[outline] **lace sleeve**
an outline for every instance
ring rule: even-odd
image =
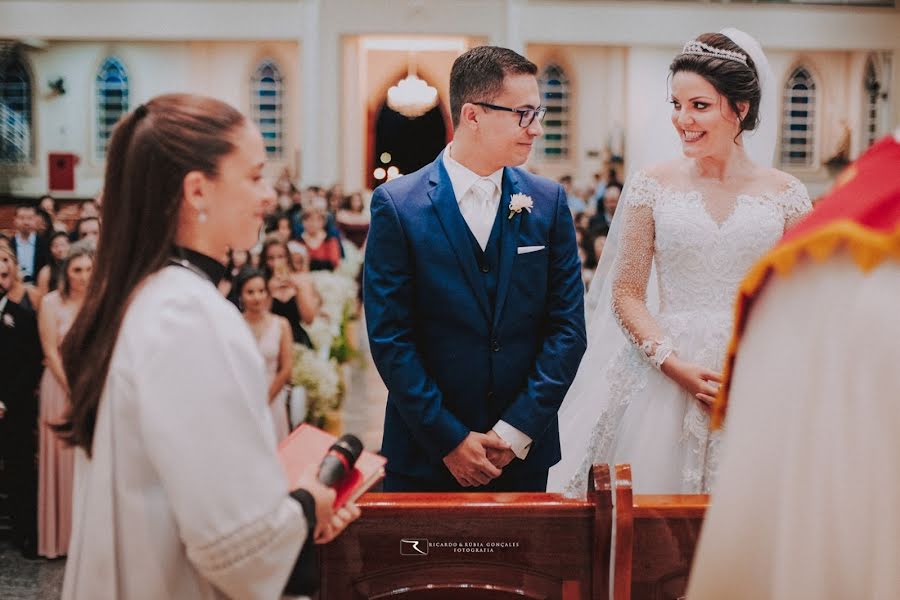
[[[641,173],[637,173],[623,192],[624,215],[622,240],[613,269],[612,292],[612,308],[617,322],[634,345],[640,349],[644,358],[658,369],[673,350],[672,340],[666,338],[647,308],[646,301],[647,285],[654,257],[655,225],[653,210],[658,193],[658,184]]]
[[[793,178],[780,197],[780,202],[784,214],[785,222],[785,230],[789,229],[802,219],[812,208],[812,206],[806,186],[797,179]]]

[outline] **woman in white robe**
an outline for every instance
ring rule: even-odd
[[[218,293],[216,285],[228,247],[247,248],[255,242],[266,203],[274,201],[274,193],[261,174],[266,155],[259,132],[236,109],[213,99],[184,95],[158,96],[125,117],[114,131],[109,148],[104,191],[103,228],[88,297],[62,349],[72,392],[72,410],[58,430],[77,447],[72,536],[63,593],[65,599],[150,598],[276,598],[285,593],[310,592],[303,570],[310,568],[310,541],[328,542],[359,514],[354,506],[332,513],[333,492],[318,483],[312,470],[299,482],[287,482],[278,460],[269,412],[262,401],[267,388],[263,362],[251,334],[237,310]]]

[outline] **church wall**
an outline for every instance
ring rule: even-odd
[[[39,193],[46,183],[46,151],[73,151],[89,158],[92,118],[84,108],[97,62],[81,68],[73,63],[99,53],[110,33],[135,55],[125,59],[134,76],[133,99],[176,88],[214,93],[246,108],[248,69],[266,43],[282,49],[288,87],[288,164],[307,183],[329,184],[339,180],[349,188],[359,187],[365,162],[360,135],[365,131],[366,79],[358,49],[348,53],[346,45],[360,35],[455,36],[513,47],[537,58],[553,51],[569,62],[576,91],[574,149],[569,162],[536,166],[551,177],[567,172],[585,181],[598,167],[593,151],[604,145],[620,119],[624,127],[626,167],[630,170],[670,155],[674,135],[668,120],[664,84],[668,62],[684,41],[700,32],[735,24],[758,37],[770,55],[780,85],[797,59],[806,55],[822,81],[816,159],[821,162],[840,140],[840,120],[847,120],[852,133],[851,156],[861,153],[864,100],[861,81],[865,54],[871,50],[893,51],[884,129],[900,122],[900,9],[868,9],[822,6],[723,4],[586,0],[413,0],[405,3],[386,0],[141,1],[0,0],[0,39],[36,38],[49,40],[50,49],[30,53],[36,84],[36,164],[15,181],[19,193]],[[94,192],[101,167],[86,159],[79,167],[79,196]],[[63,98],[44,99],[47,78],[63,75],[71,91]],[[829,181],[821,169],[800,174],[806,182]],[[63,44],[69,44],[66,57],[56,56]],[[613,82],[621,82],[621,91],[612,94]]]
[[[530,44],[525,54],[542,69],[552,63],[559,65],[569,78],[571,98],[570,154],[568,159],[556,161],[543,160],[538,156],[533,155],[530,164],[541,174],[554,179],[566,174],[572,175],[576,183],[587,184],[595,172],[602,170],[604,153],[609,149],[619,150],[619,140],[624,130],[626,110],[625,68],[625,49],[601,46],[569,46],[538,44]]]
[[[95,81],[98,70],[107,57],[114,56],[120,59],[129,76],[129,99],[132,107],[159,94],[174,92],[200,93],[222,99],[249,113],[250,105],[250,79],[258,62],[265,57],[274,57],[282,70],[286,86],[286,118],[285,161],[272,162],[267,168],[273,174],[285,164],[294,168],[300,135],[299,70],[296,42],[270,42],[258,44],[241,42],[99,42],[66,41],[51,43],[45,50],[28,52],[27,60],[31,68],[35,117],[34,164],[12,180],[12,193],[19,195],[37,195],[47,192],[48,175],[47,154],[51,152],[73,153],[79,157],[75,172],[76,190],[72,193],[59,192],[59,196],[87,197],[95,195],[101,188],[105,161],[96,155],[96,94]],[[60,96],[50,95],[47,82],[63,76],[66,93]]]

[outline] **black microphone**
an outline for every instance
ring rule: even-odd
[[[320,465],[318,473],[318,480],[326,486],[333,487],[351,472],[363,449],[363,444],[357,437],[351,434],[344,434],[330,448]]]

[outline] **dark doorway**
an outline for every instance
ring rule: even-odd
[[[396,167],[401,174],[409,174],[432,162],[447,143],[447,131],[440,103],[420,117],[411,119],[391,109],[384,103],[376,117],[374,151],[368,172],[368,179],[372,190],[387,179],[382,175],[379,179],[375,174],[377,168],[386,171],[391,167]]]

